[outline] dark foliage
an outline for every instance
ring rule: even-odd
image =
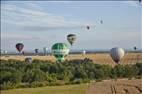
[[[24,88],[29,87],[36,87],[56,85],[75,84],[86,83],[91,81],[89,80],[93,80],[100,81],[104,79],[121,78],[133,78],[131,77],[141,78],[142,76],[142,63],[138,63],[133,65],[118,65],[114,67],[112,67],[108,65],[104,65],[94,64],[92,61],[92,60],[85,58],[87,59],[81,60],[76,60],[66,61],[61,63],[57,63],[49,61],[33,60],[33,62],[32,63],[28,63],[23,61],[11,60],[0,60],[0,88],[3,89],[19,88],[20,87]]]

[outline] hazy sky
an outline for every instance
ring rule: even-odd
[[[133,49],[133,46],[137,46],[138,48],[142,48],[142,6],[137,3],[139,2],[131,1],[93,1],[10,1],[2,1],[1,8],[1,48],[10,51],[16,51],[15,46],[16,43],[21,42],[25,45],[24,50],[31,50],[37,48],[41,49],[46,46],[50,49],[54,43],[59,42],[63,42],[68,43],[66,36],[71,33],[76,34],[78,38],[71,49],[81,49],[79,50],[88,49],[95,49],[93,50],[102,49],[109,49],[116,46],[121,47],[125,49]],[[90,30],[87,30],[86,27],[88,25],[90,26]],[[103,24],[100,23],[100,20],[103,20]]]

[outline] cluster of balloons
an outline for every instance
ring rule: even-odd
[[[66,56],[69,54],[69,50],[70,50],[68,45],[65,43],[56,43],[52,46],[51,50],[52,48],[52,54],[56,57],[59,62],[60,62],[64,61]],[[110,55],[114,62],[117,62],[115,63],[119,64],[121,60],[124,56],[125,52],[122,48],[116,47],[114,49],[113,47],[110,51]],[[74,34],[69,34],[67,37],[68,40],[71,45],[73,44],[76,39],[76,35]],[[22,43],[17,43],[16,46],[16,48],[19,52],[20,54],[24,46]],[[30,63],[32,62],[32,58],[31,57],[27,57],[25,60],[25,61]],[[43,49],[44,51],[45,56],[48,50],[47,46],[46,48],[45,46]],[[35,53],[37,54],[38,53],[38,49],[35,49]],[[85,49],[82,54],[85,55],[86,53]],[[135,46],[134,49],[135,50],[138,48]]]
[[[7,54],[7,50],[4,50],[0,49],[0,54]]]
[[[52,46],[51,51],[52,49],[52,54],[56,57],[59,62],[60,62],[64,61],[66,56],[69,54],[69,50],[70,50],[68,45],[65,43],[56,43]],[[110,55],[113,60],[118,64],[119,64],[121,60],[124,56],[125,53],[123,49],[122,48],[114,47],[116,48],[112,48],[110,51]],[[67,39],[71,46],[73,45],[77,38],[78,37],[74,34],[69,34],[68,36],[67,34]],[[16,48],[19,52],[20,54],[24,46],[22,43],[17,43],[16,46]],[[46,55],[48,50],[48,48],[46,47],[43,48],[44,54],[45,55]],[[26,62],[30,62],[33,60],[30,58],[26,58],[25,60]],[[35,49],[35,54],[38,55],[39,49]],[[86,26],[86,27],[89,31],[90,27],[90,26]],[[82,54],[85,55],[86,53],[85,49]],[[103,24],[103,20],[101,20],[100,23]],[[137,50],[136,46],[135,48],[134,46],[134,50]]]

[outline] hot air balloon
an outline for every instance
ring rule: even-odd
[[[83,49],[82,55],[85,55],[86,53],[85,49],[84,51]]]
[[[25,46],[21,43],[17,43],[16,46],[16,48],[19,52],[20,53],[24,47]]]
[[[38,53],[39,49],[35,49],[35,54],[38,55]]]
[[[47,47],[43,47],[44,56],[45,55],[47,55],[48,48]]]
[[[103,20],[100,20],[100,23],[103,24]]]
[[[30,63],[32,63],[32,58],[30,57],[26,57],[25,60],[25,62]]]
[[[74,41],[75,43],[76,38],[77,38],[75,34],[69,34],[68,36],[67,34],[67,39],[70,44],[73,45]]]
[[[121,62],[120,61],[123,57],[125,53],[123,49],[122,48],[114,47],[116,48],[112,48],[110,51],[110,55],[111,57],[117,64]]]
[[[134,48],[135,52],[137,49],[136,45]]]
[[[65,58],[69,53],[69,48],[67,44],[65,43],[57,43],[53,45],[51,49],[52,49],[52,54],[56,57],[59,62],[61,62],[65,60]]]
[[[7,50],[4,50],[3,53],[6,54],[7,54]]]
[[[86,26],[87,30],[89,30],[91,28],[88,26]]]

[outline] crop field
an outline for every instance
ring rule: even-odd
[[[2,89],[1,94],[95,94],[93,93],[98,94],[142,94],[142,79],[129,80],[125,79],[120,79],[122,80],[113,81],[115,80],[108,80],[100,82],[96,82],[90,83],[90,86],[89,84],[73,85],[57,86],[40,87],[38,88],[28,88],[7,90],[3,90]]]
[[[142,94],[142,79],[136,80],[132,80],[122,79],[124,80],[120,80],[114,81],[112,80],[100,82],[94,83],[91,85],[90,86],[88,90],[87,94]]]
[[[71,54],[66,57],[66,60],[81,59],[88,58],[92,60],[93,60],[94,63],[100,64],[104,64],[115,65],[114,61],[113,61],[108,53],[99,53],[95,54],[88,54],[84,55],[80,54]],[[126,53],[124,57],[121,61],[122,64],[129,64],[142,63],[142,53]],[[31,57],[34,59],[45,60],[57,61],[55,60],[57,59],[53,56],[49,55],[47,56],[30,56]],[[12,57],[12,55],[10,56],[1,56],[1,59],[6,59],[4,60],[10,59],[23,60],[27,57],[29,56],[18,56],[14,55]]]

